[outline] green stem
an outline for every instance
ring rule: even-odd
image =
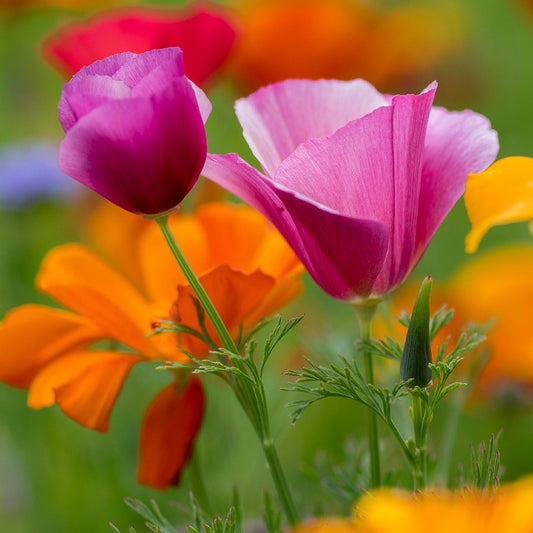
[[[197,449],[195,449],[192,454],[189,464],[190,464],[190,470],[192,489],[194,494],[203,510],[210,515],[212,514],[210,503],[202,473]]]
[[[222,343],[223,347],[235,354],[239,352],[233,340],[221,318],[202,285],[183,254],[176,241],[168,225],[168,214],[164,214],[154,219],[158,224],[170,249],[182,271],[204,310],[209,318]]]
[[[371,488],[378,488],[381,484],[380,457],[379,452],[379,441],[377,425],[377,415],[373,410],[368,410],[368,440],[370,455]],[[367,305],[354,306],[359,320],[362,340],[368,340],[370,337],[370,326],[377,304]],[[365,377],[368,384],[374,385],[373,366],[372,355],[366,351],[363,355],[365,369]]]
[[[256,380],[255,387],[231,377],[229,382],[240,403],[255,429],[260,439],[274,484],[289,523],[292,527],[298,523],[298,516],[277,453],[270,435],[270,429],[269,418],[263,386],[261,382]],[[168,225],[168,213],[153,218],[158,224],[169,247],[188,282],[214,327],[224,348],[234,354],[238,355],[239,351],[218,312],[179,247]]]
[[[425,424],[426,407],[423,400],[417,393],[412,394],[412,413],[415,445],[417,452],[417,468],[413,472],[415,483],[415,489],[419,490],[424,489],[427,483],[427,455],[426,451],[427,431],[427,424]]]

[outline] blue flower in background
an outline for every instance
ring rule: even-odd
[[[71,197],[78,187],[76,183],[66,176],[59,170],[57,162],[57,147],[52,143],[44,141],[36,141],[7,146],[0,149],[0,208],[20,209],[34,202],[48,199],[63,200]]]

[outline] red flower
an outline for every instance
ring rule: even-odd
[[[79,23],[70,23],[59,28],[47,38],[43,45],[43,52],[46,60],[68,78],[84,66],[114,54],[126,51],[140,53],[154,49],[179,46],[184,52],[185,60],[185,74],[196,84],[203,85],[223,63],[228,55],[235,40],[235,32],[229,22],[218,13],[204,8],[186,14],[182,12],[150,9],[133,9],[108,12],[98,15]]]

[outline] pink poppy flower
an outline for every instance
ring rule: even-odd
[[[155,214],[170,210],[180,203],[195,183],[204,164],[207,150],[204,123],[210,112],[211,106],[205,95],[184,76],[182,53],[179,48],[167,48],[149,51],[139,55],[127,52],[108,57],[80,70],[64,87],[59,106],[59,119],[65,131],[65,137],[59,148],[59,166],[62,171],[122,208],[135,213]]]
[[[363,80],[344,82],[333,80],[288,80],[261,89],[236,103],[236,112],[251,150],[264,168],[261,173],[234,154],[208,155],[203,174],[258,209],[277,227],[320,287],[333,297],[348,301],[382,296],[401,284],[417,263],[439,225],[464,191],[467,174],[483,170],[495,159],[498,149],[497,135],[486,118],[469,110],[454,112],[432,107],[436,86],[435,82],[419,95],[384,96]]]

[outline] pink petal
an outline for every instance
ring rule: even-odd
[[[244,131],[244,136],[253,152],[267,173],[273,175],[279,165],[299,144],[312,138],[327,136],[350,121],[360,117],[385,104],[387,100],[368,83],[362,80],[356,80],[348,82],[333,80],[287,80],[261,89],[250,96],[236,102],[236,113]]]
[[[389,254],[374,288],[375,293],[384,294],[403,279],[409,270],[415,243],[423,145],[427,122],[435,88],[419,95],[395,96],[391,106],[379,108],[362,118],[352,122],[328,137],[308,141],[300,145],[280,166],[273,180],[289,189],[314,200],[347,217],[372,220],[383,223],[388,230],[389,238]]]
[[[115,80],[105,76],[97,75],[93,75],[76,79],[65,85],[58,107],[59,113],[59,119],[65,131],[69,130],[80,118],[108,100],[126,98],[130,96],[131,90],[128,86],[121,81]]]
[[[61,170],[121,207],[130,211],[151,214],[165,211],[176,206],[193,186],[200,172],[205,159],[206,149],[205,131],[194,92],[186,77],[181,77],[173,82],[164,93],[155,95],[148,99],[115,100],[103,105],[81,118],[67,133],[59,148],[59,163]]]
[[[433,108],[429,120],[424,152],[417,232],[417,247],[415,253],[415,260],[419,259],[442,221],[464,192],[467,175],[483,171],[495,160],[499,147],[497,133],[490,128],[490,123],[485,117],[469,110],[458,112],[450,112],[441,108]]]
[[[202,174],[229,190],[264,214],[281,233],[306,267],[313,278],[326,292],[336,298],[351,299],[357,296],[366,296],[371,292],[374,281],[382,267],[387,252],[388,230],[382,223],[343,215],[335,212],[312,200],[273,183],[233,154],[222,156],[209,154]]]
[[[132,88],[145,79],[152,71],[162,68],[166,71],[166,80],[176,77],[180,77],[184,75],[183,60],[183,54],[180,48],[176,47],[169,47],[171,48],[156,49],[133,56],[130,60],[122,65],[113,75],[113,79],[122,81],[127,85]]]

